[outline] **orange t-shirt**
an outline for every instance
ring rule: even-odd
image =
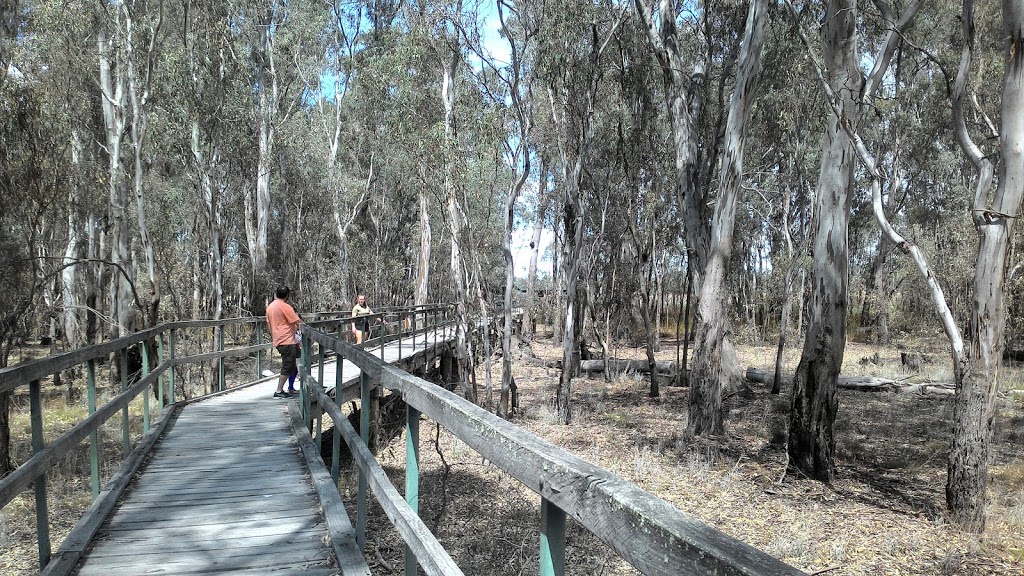
[[[275,299],[266,309],[266,318],[271,333],[273,345],[275,346],[295,344],[295,335],[300,319],[290,304],[281,299]]]

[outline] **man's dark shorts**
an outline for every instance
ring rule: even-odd
[[[288,345],[280,345],[276,347],[282,358],[281,376],[289,376],[293,373],[297,372],[297,359],[301,357],[301,349],[299,344],[292,344]]]

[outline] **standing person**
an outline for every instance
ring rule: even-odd
[[[266,308],[266,316],[273,344],[281,355],[282,363],[280,377],[273,398],[292,398],[291,394],[283,391],[284,384],[292,375],[297,373],[297,359],[301,356],[300,346],[297,342],[296,335],[301,318],[288,302],[290,295],[290,288],[282,285],[276,289],[276,299]]]
[[[352,331],[356,338],[356,345],[362,344],[364,338],[369,328],[369,319],[365,318],[357,319],[357,317],[370,315],[374,313],[366,304],[366,296],[360,293],[357,297],[357,302],[353,308],[351,315],[354,320],[352,324]]]

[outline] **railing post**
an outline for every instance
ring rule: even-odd
[[[336,421],[334,427],[332,450],[332,477],[335,487],[337,487],[340,479],[340,451],[342,439],[340,427]],[[340,411],[342,403],[343,369],[344,358],[339,352],[336,357],[335,392],[335,402]],[[339,338],[340,340],[341,330],[339,323]]]
[[[35,503],[36,507],[37,540],[39,556],[40,570],[44,569],[51,559],[51,548],[49,530],[46,485],[46,474],[42,473],[34,482]],[[30,416],[33,454],[37,454],[44,450],[43,424],[41,400],[41,382],[33,379],[30,383]]]
[[[225,374],[224,357],[222,355],[217,359],[218,367],[218,390],[222,392],[225,388]],[[217,328],[217,350],[219,353],[223,353],[224,349],[224,326],[223,324]]]
[[[368,483],[366,471],[360,466],[359,473],[359,480],[357,498],[357,510],[356,533],[357,542],[361,551],[365,552],[367,515],[367,495]],[[369,446],[370,411],[370,382],[369,375],[361,369],[360,378],[361,403],[360,408],[360,437],[364,444]]]
[[[317,398],[315,419],[316,421],[316,436],[315,440],[318,454],[322,447],[322,417],[323,411],[319,404],[319,392],[314,396]],[[319,343],[318,348],[318,376],[316,388],[317,392],[324,389],[323,383],[325,368],[325,358],[323,345]],[[310,395],[312,400],[313,394]]]
[[[312,417],[310,405],[310,394],[309,381],[311,377],[311,368],[312,366],[310,357],[312,348],[308,335],[302,338],[301,347],[300,372],[300,408],[302,413],[303,421],[307,428],[307,430],[311,430],[312,422]]]
[[[257,349],[256,356],[256,379],[259,379],[263,377],[262,372],[262,351]],[[256,320],[256,345],[260,345],[262,340],[262,323]]]
[[[158,402],[160,406],[161,412],[165,404],[164,400],[165,396],[164,385],[165,379],[162,373],[158,378]],[[162,366],[165,359],[164,355],[163,334],[161,333],[157,338],[158,366]]]
[[[99,448],[98,444],[99,440],[98,432],[94,430],[90,435],[90,459],[91,481],[92,496],[93,500],[98,498],[100,491],[99,462]],[[96,412],[97,406],[95,376],[95,359],[90,359],[87,363],[87,399],[88,413],[91,415]]]
[[[406,431],[406,460],[405,493],[406,501],[412,511],[418,515],[419,493],[419,428],[420,412],[411,405],[407,404]],[[417,559],[407,544],[405,550],[405,576],[417,576]]]
[[[127,403],[122,410],[122,441],[123,455],[126,459],[131,450],[130,426],[129,419],[129,408]],[[121,386],[122,392],[128,390],[128,351],[126,347],[120,350]]]
[[[169,383],[168,400],[170,404],[175,404],[175,389],[174,382],[175,368],[174,364],[175,356],[175,341],[176,329],[171,327],[169,334],[169,360],[171,364],[169,367],[169,375],[168,379]]]
[[[546,498],[542,497],[541,508],[540,553],[540,576],[564,576],[565,570],[565,539],[566,513]]]
[[[150,414],[149,397],[148,392],[142,392],[143,402],[143,435],[148,434],[150,423]],[[145,340],[140,342],[142,361],[142,377],[145,378],[149,373],[148,351],[148,347]]]

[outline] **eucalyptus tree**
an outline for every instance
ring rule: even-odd
[[[724,432],[721,408],[722,390],[728,385],[735,360],[730,354],[726,283],[732,249],[736,205],[743,181],[743,155],[758,76],[760,59],[768,15],[768,3],[763,0],[751,0],[737,64],[736,77],[729,109],[718,196],[715,206],[707,261],[703,270],[698,303],[694,362],[690,379],[691,389],[687,429],[695,434]]]
[[[557,311],[563,316],[562,361],[561,372],[555,396],[555,406],[559,420],[567,424],[571,422],[571,382],[578,373],[586,302],[582,282],[585,273],[583,253],[588,200],[591,193],[584,184],[589,163],[594,130],[594,118],[600,84],[605,71],[602,56],[623,20],[625,12],[611,3],[572,3],[557,10],[544,10],[544,18],[539,22],[537,64],[538,74],[547,91],[551,117],[557,134],[556,139],[560,167],[562,236],[560,266],[565,297],[564,311]]]
[[[529,250],[529,262],[527,274],[526,297],[523,307],[521,326],[521,335],[528,342],[534,338],[534,327],[540,315],[537,286],[538,278],[538,266],[541,249],[541,244],[547,218],[549,170],[549,165],[546,154],[540,153],[533,225]]]
[[[225,247],[226,241],[224,213],[228,204],[227,193],[232,184],[229,171],[231,160],[229,146],[230,117],[241,111],[233,107],[233,94],[240,86],[243,75],[242,63],[236,55],[236,40],[231,30],[231,21],[236,16],[229,3],[199,3],[186,0],[180,25],[187,90],[183,90],[180,121],[189,127],[187,148],[189,161],[206,226],[206,263],[209,273],[210,310],[205,310],[213,320],[223,318],[225,303]],[[194,289],[207,284],[206,275],[202,275]],[[195,297],[193,304],[199,307],[201,298]]]
[[[711,188],[701,183],[701,156],[706,167],[717,162],[718,146],[715,141],[701,143],[698,127],[702,121],[708,55],[712,49],[709,20],[700,18],[710,7],[698,6],[693,13],[679,15],[674,4],[663,0],[655,10],[643,0],[635,0],[636,9],[647,30],[650,43],[663,72],[665,97],[674,140],[677,195],[685,225],[686,243],[698,298],[697,325],[687,427],[692,434],[719,433],[723,430],[721,410],[722,390],[735,379],[736,362],[728,327],[726,282],[731,254],[736,203],[742,182],[742,154],[753,97],[767,17],[767,4],[751,2],[737,60],[735,84],[728,110],[725,149],[715,210],[709,224],[707,209]],[[679,18],[693,32],[685,38],[679,31]],[[718,87],[721,94],[728,71],[723,68]]]
[[[275,162],[275,149],[278,127],[286,121],[304,94],[296,85],[297,72],[293,63],[298,58],[306,44],[319,30],[304,27],[304,12],[309,9],[308,2],[285,2],[281,0],[259,0],[248,5],[238,17],[243,26],[252,60],[252,75],[250,81],[255,93],[253,108],[258,155],[254,187],[246,187],[245,200],[245,226],[250,264],[249,290],[255,310],[260,308],[255,298],[270,286],[267,279],[268,240],[271,223],[271,192]]]
[[[360,136],[367,128],[361,120],[350,115],[353,109],[346,101],[359,70],[358,45],[361,41],[363,10],[361,4],[353,12],[344,2],[336,1],[328,5],[324,36],[327,42],[319,50],[324,56],[311,62],[308,70],[298,72],[304,83],[308,99],[315,102],[305,110],[313,125],[311,133],[318,133],[325,145],[316,147],[323,150],[325,179],[324,185],[326,197],[331,198],[332,213],[337,237],[337,268],[339,288],[335,296],[343,308],[356,299],[352,288],[349,237],[358,216],[366,209],[375,176],[376,153],[370,152],[366,169],[359,166],[359,157],[354,151],[366,138]]]
[[[504,231],[502,239],[502,249],[506,271],[503,304],[502,359],[502,380],[497,412],[503,417],[511,417],[510,398],[513,386],[511,347],[512,343],[512,301],[515,273],[511,243],[514,224],[516,203],[530,175],[531,169],[531,135],[534,105],[530,88],[530,78],[526,77],[524,61],[531,46],[534,26],[527,12],[520,6],[516,6],[503,0],[497,0],[497,11],[501,27],[501,33],[509,45],[510,62],[507,71],[496,70],[496,76],[500,79],[511,102],[508,122],[515,127],[503,141],[504,154],[512,169],[512,178],[509,182],[504,212]],[[537,266],[534,259],[531,264],[535,275]],[[506,9],[512,14],[506,16]]]

